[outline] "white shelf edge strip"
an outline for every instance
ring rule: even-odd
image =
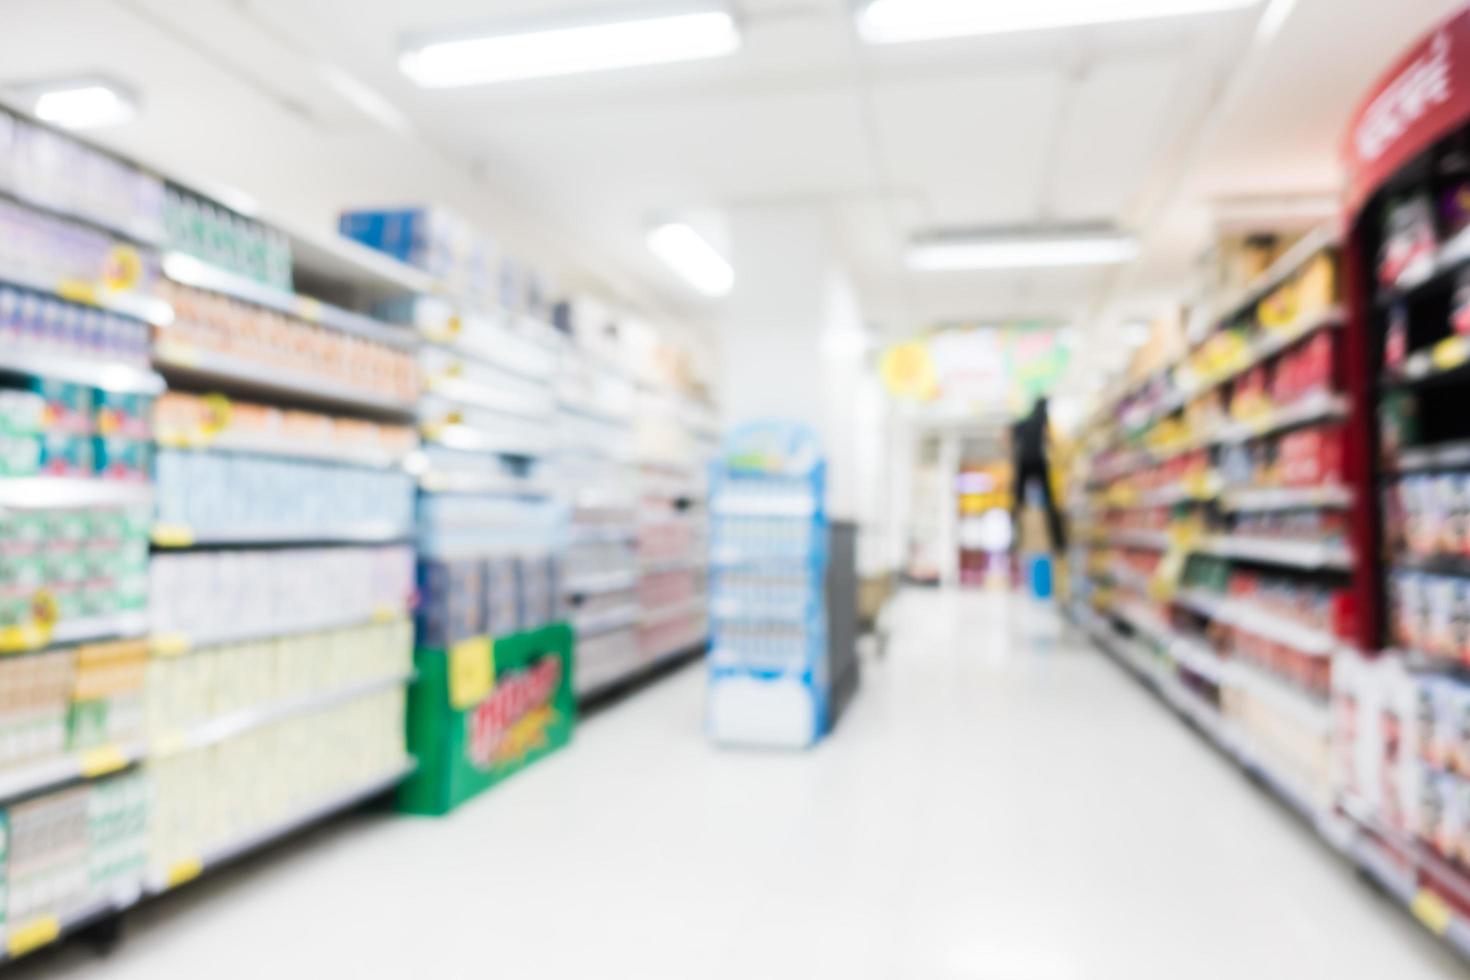
[[[150,757],[165,757],[214,745],[250,731],[298,716],[317,713],[384,691],[412,683],[417,674],[409,671],[352,684],[335,691],[311,694],[270,705],[241,710],[204,724],[180,736],[165,736],[154,739]]]
[[[198,861],[198,871],[206,871],[249,853],[376,796],[395,786],[417,768],[417,763],[410,759],[383,774],[348,790],[333,794],[326,799],[272,824],[205,852]],[[156,870],[147,877],[146,889],[149,894],[159,894],[172,888],[169,872]]]

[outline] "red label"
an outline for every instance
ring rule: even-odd
[[[1355,215],[1369,196],[1395,172],[1470,116],[1470,9],[1449,19],[1415,46],[1381,79],[1354,115],[1342,150],[1348,174],[1347,211]]]

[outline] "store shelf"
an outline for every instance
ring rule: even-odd
[[[556,373],[554,367],[533,366],[525,363],[516,363],[506,358],[503,352],[488,344],[482,345],[468,339],[463,335],[428,329],[419,331],[418,335],[421,343],[440,348],[527,381],[544,386],[550,386]],[[534,343],[538,341],[512,331],[514,337]]]
[[[1454,555],[1423,556],[1407,554],[1398,554],[1393,557],[1392,566],[1397,569],[1422,572],[1431,574],[1470,577],[1470,557]]]
[[[425,391],[449,402],[524,419],[539,420],[550,416],[553,411],[549,398],[545,405],[529,404],[516,392],[480,384],[453,377],[431,377],[424,380]]]
[[[703,553],[696,555],[689,555],[661,558],[642,559],[639,563],[640,572],[644,575],[652,575],[676,571],[703,570],[708,564]],[[725,554],[719,564],[741,564],[753,560],[738,554]]]
[[[692,645],[682,644],[649,658],[640,657],[629,662],[627,666],[606,677],[601,677],[577,693],[578,704],[583,708],[649,681],[675,666],[704,656],[706,649],[705,640]]]
[[[714,514],[724,516],[788,517],[798,519],[810,518],[816,511],[816,503],[809,498],[747,497],[729,496],[716,500],[711,509]]]
[[[1470,379],[1470,337],[1454,335],[1440,341],[1430,348],[1416,351],[1410,354],[1399,369],[1386,371],[1382,380],[1382,386],[1390,388],[1398,387],[1431,386],[1453,383],[1462,383]]]
[[[235,625],[230,629],[215,634],[192,636],[181,633],[157,633],[150,637],[150,648],[155,656],[180,656],[199,649],[346,629],[377,624],[387,624],[407,618],[410,614],[407,608],[386,606],[367,615],[342,616],[338,615],[323,617],[319,620],[287,627],[276,625],[265,627]]]
[[[161,433],[154,437],[158,445],[165,448],[225,452],[309,460],[373,469],[396,469],[403,466],[407,454],[366,447],[339,446],[328,444],[315,445],[306,442],[275,437],[226,432],[218,435],[203,436]]]
[[[101,283],[71,280],[60,282],[44,279],[12,266],[0,271],[0,282],[65,301],[100,309],[157,326],[167,326],[173,323],[175,311],[168,302],[146,293],[111,290]]]
[[[1393,466],[1389,468],[1392,472],[1401,474],[1447,470],[1470,470],[1470,441],[1454,442],[1405,450],[1400,453]]]
[[[418,488],[428,493],[461,494],[496,494],[529,497],[546,497],[555,494],[555,489],[548,483],[512,477],[499,473],[485,473],[470,471],[455,471],[431,469],[418,475]]]
[[[152,536],[153,546],[163,549],[227,546],[286,546],[312,544],[385,544],[412,541],[414,530],[383,523],[370,523],[361,525],[336,527],[328,526],[306,530],[258,529],[197,529],[176,525],[161,524],[154,527]]]
[[[89,213],[83,208],[70,208],[44,200],[11,187],[0,191],[0,198],[14,202],[32,211],[44,214],[70,222],[75,222],[146,249],[155,250],[165,243],[166,235],[162,228],[144,228],[134,224],[116,222]],[[35,120],[27,120],[32,125],[39,125]]]
[[[38,626],[0,628],[0,654],[12,654],[36,651],[48,648],[106,639],[141,637],[146,633],[150,619],[146,612],[126,612],[115,614],[62,620],[49,628]]]
[[[300,716],[318,713],[378,693],[411,684],[417,675],[412,671],[357,683],[335,691],[315,693],[272,704],[240,710],[215,719],[189,731],[163,734],[153,739],[149,758],[159,758],[209,747],[258,729]]]
[[[1170,548],[1171,542],[1168,533],[1163,531],[1122,531],[1105,531],[1102,536],[1104,543],[1113,546],[1156,551],[1165,551]]]
[[[1195,640],[1184,637],[1177,637],[1169,644],[1168,653],[1177,664],[1194,674],[1216,685],[1221,684],[1225,675],[1225,662],[1201,640]]]
[[[562,592],[567,595],[586,596],[629,590],[637,586],[639,577],[637,573],[632,571],[619,571],[591,576],[585,576],[565,581]]]
[[[148,894],[159,894],[184,884],[208,872],[382,794],[396,786],[417,768],[414,760],[408,760],[386,773],[344,791],[332,794],[324,800],[279,821],[210,850],[196,858],[177,862],[170,867],[151,874],[145,884]]]
[[[1138,678],[1178,715],[1186,720],[1249,776],[1297,814],[1321,835],[1329,837],[1333,822],[1331,813],[1314,802],[1288,779],[1275,772],[1251,746],[1248,739],[1214,708],[1176,680],[1160,671],[1156,662],[1106,626],[1100,619],[1081,616],[1078,623],[1097,645]]]
[[[1326,701],[1313,698],[1308,692],[1297,689],[1287,681],[1275,677],[1266,671],[1239,660],[1231,660],[1226,668],[1224,679],[1227,686],[1244,692],[1257,701],[1268,706],[1276,714],[1289,718],[1300,727],[1324,737],[1331,733],[1330,707]]]
[[[1285,283],[1319,253],[1337,247],[1342,237],[1334,225],[1325,225],[1309,232],[1279,257],[1257,278],[1217,306],[1209,324],[1212,330],[1244,313]]]
[[[70,509],[96,507],[144,507],[152,504],[153,486],[147,482],[38,476],[0,479],[0,509]]]
[[[56,758],[0,770],[0,802],[8,802],[84,779],[98,778],[124,769],[142,760],[146,755],[144,745],[140,742],[106,745],[63,755]]]
[[[155,346],[154,363],[167,377],[197,385],[222,388],[233,394],[242,394],[265,398],[280,398],[330,409],[345,410],[387,419],[408,420],[415,417],[416,403],[382,396],[368,390],[342,385],[307,372],[278,366],[258,365],[232,357],[173,343],[161,343]]]
[[[1307,541],[1301,542],[1286,540],[1232,536],[1212,538],[1198,544],[1192,549],[1198,553],[1251,562],[1310,570],[1346,571],[1351,569],[1351,554],[1346,546]]]
[[[1345,649],[1346,644],[1330,632],[1305,626],[1249,602],[1231,599],[1198,589],[1185,589],[1176,594],[1175,601],[1220,623],[1265,639],[1288,646],[1301,653],[1313,656],[1326,657]]]
[[[466,424],[452,423],[448,424],[430,424],[421,427],[421,433],[425,441],[455,450],[518,457],[535,457],[548,454],[549,445],[542,440],[511,437],[489,433]]]
[[[640,608],[635,604],[600,610],[596,612],[572,616],[572,623],[579,639],[584,640],[593,636],[624,629],[631,629],[639,624],[641,616]]]
[[[1323,485],[1311,487],[1291,488],[1254,488],[1227,490],[1222,494],[1221,503],[1224,510],[1237,513],[1260,512],[1317,508],[1322,509],[1342,509],[1352,506],[1352,493],[1346,486]]]
[[[1218,444],[1237,444],[1296,428],[1346,418],[1350,404],[1345,397],[1321,390],[1285,406],[1274,408],[1247,421],[1234,422],[1225,426],[1212,436],[1209,441]]]
[[[594,543],[630,543],[636,541],[638,537],[637,529],[625,526],[582,526],[572,526],[568,533],[568,540],[571,545]]]
[[[701,594],[685,600],[644,608],[641,617],[641,625],[646,627],[660,624],[691,615],[702,613],[709,607],[710,599],[705,595]]]
[[[111,896],[93,899],[61,916],[44,916],[0,930],[5,946],[0,951],[0,963],[5,963],[50,945],[89,926],[122,912],[138,903],[142,895],[141,885],[134,885],[116,892]]]
[[[402,349],[414,349],[417,338],[410,329],[390,326],[369,317],[343,310],[325,303],[271,286],[214,266],[180,252],[166,252],[162,257],[162,271],[167,278],[179,284],[220,294],[312,323],[378,343]]]
[[[145,366],[136,366],[67,354],[30,351],[10,345],[0,345],[0,373],[12,373],[59,380],[119,393],[159,395],[166,387],[163,377]]]

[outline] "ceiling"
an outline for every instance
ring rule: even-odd
[[[339,207],[436,201],[465,212],[527,254],[560,271],[563,281],[684,320],[715,323],[719,308],[690,294],[642,245],[646,225],[659,216],[790,202],[823,207],[834,246],[858,289],[866,319],[887,333],[901,334],[935,322],[1027,317],[1106,323],[1147,314],[1182,291],[1211,232],[1216,201],[1248,195],[1336,192],[1336,141],[1357,98],[1395,54],[1459,3],[1453,0],[1274,0],[1249,9],[1149,23],[873,48],[854,39],[849,0],[736,0],[746,43],[733,58],[601,75],[445,91],[419,91],[397,72],[394,59],[402,36],[475,26],[487,16],[544,14],[553,0],[189,0],[8,0],[0,10],[0,84],[100,71],[132,84],[144,97],[144,114],[131,125],[97,134],[106,142],[193,182],[237,187],[302,226],[330,227]],[[902,247],[911,234],[934,227],[1110,222],[1141,232],[1146,252],[1129,268],[1105,271],[914,274],[903,269]],[[333,86],[322,67],[349,75],[383,100],[376,118]],[[628,8],[628,0],[554,0],[558,6]]]

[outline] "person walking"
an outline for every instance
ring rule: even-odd
[[[1012,434],[1014,460],[1013,521],[1016,541],[1020,536],[1020,517],[1030,486],[1036,486],[1046,514],[1052,550],[1059,555],[1066,550],[1066,534],[1062,516],[1054,499],[1049,460],[1049,437],[1048,402],[1045,397],[1039,397],[1028,415],[1024,416],[1013,425]]]

